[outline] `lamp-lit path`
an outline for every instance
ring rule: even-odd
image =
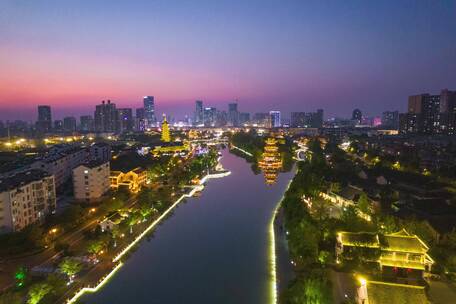
[[[242,159],[224,151],[222,161],[224,167],[233,173],[229,176],[219,179],[210,180],[200,197],[190,199],[176,209],[174,215],[157,228],[152,239],[143,241],[137,251],[133,253],[126,263],[109,283],[97,293],[84,296],[81,300],[85,303],[149,303],[177,304],[186,303],[209,303],[266,304],[270,297],[270,288],[268,230],[271,217],[274,208],[281,197],[293,173],[281,173],[276,184],[272,186],[265,185],[263,175],[254,175],[249,164]]]

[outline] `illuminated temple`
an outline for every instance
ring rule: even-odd
[[[155,146],[151,153],[155,156],[166,155],[170,155],[178,153],[187,153],[190,149],[188,142],[174,141],[173,142],[170,134],[169,125],[166,119],[166,115],[163,115],[163,121],[161,127],[161,142],[159,145]]]
[[[265,143],[264,151],[262,155],[261,159],[258,163],[259,168],[262,170],[264,175],[266,184],[271,185],[275,183],[277,179],[278,174],[282,167],[282,162],[281,155],[279,151],[279,148],[277,144],[277,140],[273,138],[268,138]]]

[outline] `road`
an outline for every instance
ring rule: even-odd
[[[11,259],[4,261],[0,275],[0,292],[11,287],[14,283],[14,273],[20,266],[24,266],[29,269],[30,269],[36,266],[43,266],[52,262],[60,254],[55,252],[54,248],[52,246],[47,249],[37,254],[15,259]],[[69,244],[70,247],[78,244],[84,237],[84,232],[94,229],[98,223],[106,214],[104,214],[97,216],[84,224],[76,230],[66,233],[59,237],[60,242]],[[129,208],[135,205],[137,201],[135,195],[127,201],[127,207]]]

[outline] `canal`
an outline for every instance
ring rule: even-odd
[[[137,251],[132,254],[125,264],[107,284],[96,293],[84,296],[81,302],[91,304],[105,303],[114,304],[121,303],[174,304],[189,303],[232,304],[264,304],[270,302],[269,235],[269,226],[273,210],[280,199],[293,173],[281,173],[274,185],[265,185],[263,174],[255,175],[246,161],[224,150],[221,162],[226,170],[231,170],[231,175],[218,179],[210,179],[200,197],[191,198],[178,206],[173,215],[155,230],[153,238],[142,241]]]

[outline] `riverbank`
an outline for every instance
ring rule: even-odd
[[[90,284],[81,288],[71,297],[66,300],[66,304],[76,303],[84,294],[97,292],[102,287],[106,284],[123,265],[122,259],[136,247],[143,238],[147,235],[170,213],[183,201],[187,198],[193,197],[196,192],[204,190],[204,185],[209,179],[222,178],[231,174],[231,171],[223,171],[218,173],[208,174],[201,179],[198,185],[193,187],[189,192],[182,195],[165,211],[142,232],[127,246],[116,255],[112,261],[114,265],[112,269],[107,273],[103,275],[95,285]]]
[[[271,186],[264,183],[263,176],[254,174],[247,162],[224,149],[221,162],[225,168],[231,171],[230,175],[222,179],[211,180],[202,192],[179,205],[168,219],[162,222],[146,239],[124,263],[114,277],[99,292],[87,294],[80,299],[86,304],[107,303],[127,303],[134,298],[136,303],[157,303],[178,304],[188,302],[206,304],[236,304],[270,303],[269,230],[273,211],[282,196],[293,173],[284,173],[278,177],[277,183]]]

